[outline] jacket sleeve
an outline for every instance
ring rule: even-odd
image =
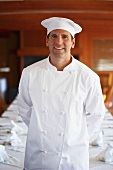
[[[100,82],[100,80],[98,76],[95,77],[97,78],[92,81],[92,83],[89,79],[87,82],[87,90],[90,85],[90,90],[88,92],[87,98],[85,102],[85,111],[90,114],[87,117],[87,124],[89,136],[89,142],[92,142],[97,136],[103,119],[105,114],[105,107],[103,98],[102,93]]]
[[[29,93],[29,77],[28,72],[25,68],[22,73],[19,85],[17,100],[18,107],[20,115],[27,126],[29,125],[31,115],[32,109],[32,104],[31,99]]]

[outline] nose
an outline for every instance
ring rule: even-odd
[[[63,41],[61,36],[58,36],[55,42],[59,45],[62,44]]]

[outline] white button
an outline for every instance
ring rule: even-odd
[[[45,130],[42,131],[43,134],[47,134],[47,131]]]
[[[48,153],[47,150],[42,150],[40,151],[46,154]]]
[[[64,133],[62,132],[58,135],[60,136],[64,136]]]
[[[48,153],[45,149],[44,153],[47,154]]]
[[[70,71],[70,74],[73,74],[73,71]]]
[[[43,111],[46,115],[48,111],[47,110],[43,110]]]
[[[43,89],[44,92],[48,92],[47,91],[46,87],[45,89]]]
[[[47,70],[49,70],[49,68],[47,67],[44,68]]]
[[[65,112],[61,111],[61,114],[63,115],[67,114]]]
[[[67,91],[63,92],[67,95],[69,92]]]

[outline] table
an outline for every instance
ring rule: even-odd
[[[17,100],[15,99],[4,113],[0,119],[0,144],[2,144],[5,139],[8,143],[8,140],[11,135],[9,132],[13,129],[12,125],[11,120],[18,126],[22,128],[22,132],[20,128],[18,134],[18,135],[22,142],[22,146],[20,147],[13,146],[13,148],[11,145],[7,145],[7,143],[6,143],[5,147],[7,154],[11,156],[11,161],[12,161],[10,165],[0,163],[0,170],[4,170],[2,169],[9,170],[23,170],[24,163],[25,149],[26,140],[27,134],[27,127],[22,120],[19,115],[18,109],[17,106]],[[91,146],[91,148],[89,148],[90,162],[90,170],[113,170],[113,165],[107,164],[106,163],[101,161],[97,161],[97,156],[101,151],[102,153],[103,148],[96,146]],[[113,117],[110,113],[110,112],[106,110],[105,118],[104,119],[101,126],[100,131],[104,132],[103,133],[104,143],[106,144],[110,143],[113,147]],[[18,127],[16,130],[18,131]]]

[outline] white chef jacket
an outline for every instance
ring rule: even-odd
[[[63,71],[57,71],[56,67],[50,64],[48,56],[48,58],[27,67],[23,70],[19,86],[18,103],[19,110],[23,121],[27,124],[28,128],[28,132],[26,148],[25,157],[25,170],[89,170],[89,156],[88,152],[89,142],[89,137],[93,135],[94,132],[98,130],[102,121],[105,112],[104,109],[105,109],[100,85],[99,78],[93,71],[82,63],[78,61],[72,57],[72,61],[69,65],[65,67]],[[88,111],[91,115],[87,123],[86,114]]]

